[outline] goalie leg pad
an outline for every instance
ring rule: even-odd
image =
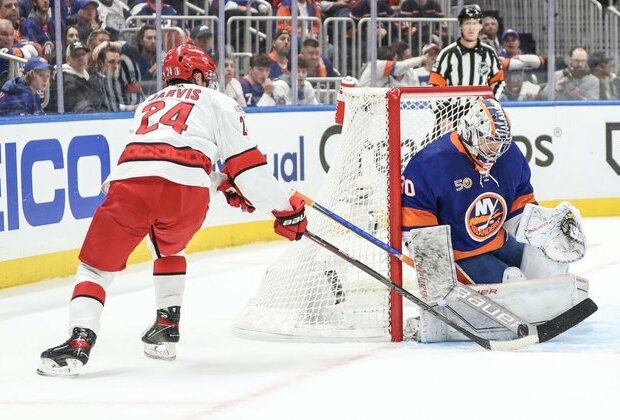
[[[410,232],[410,240],[407,246],[415,262],[420,293],[423,299],[430,303],[443,300],[456,284],[456,274],[450,236],[450,227],[446,225],[441,225],[424,228],[415,229]]]

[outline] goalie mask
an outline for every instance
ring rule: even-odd
[[[508,150],[512,140],[510,122],[506,114],[500,104],[495,99],[483,99],[476,102],[462,119],[459,123],[457,130],[461,141],[476,164],[478,171],[483,174],[488,173],[496,160]]]

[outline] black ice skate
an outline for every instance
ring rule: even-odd
[[[173,361],[176,357],[176,343],[179,342],[180,335],[179,334],[180,306],[172,306],[164,309],[158,309],[156,312],[156,319],[153,325],[146,331],[142,337],[142,341],[145,343],[144,348],[145,355],[152,358]]]
[[[75,327],[70,338],[64,343],[58,346],[48,349],[41,354],[41,364],[37,371],[38,374],[46,376],[60,376],[69,377],[78,375],[83,365],[88,362],[90,352],[96,341],[96,335],[92,330],[85,328]]]

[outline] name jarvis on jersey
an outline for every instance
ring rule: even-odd
[[[162,91],[153,95],[146,100],[149,101],[157,100],[165,98],[174,97],[180,99],[186,99],[195,101],[199,99],[202,91],[201,89],[193,88],[186,88],[178,87],[178,88],[167,90]]]

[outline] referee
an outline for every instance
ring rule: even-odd
[[[497,56],[493,48],[480,42],[478,36],[482,28],[482,13],[478,5],[468,5],[461,10],[458,16],[458,20],[461,33],[461,37],[455,42],[444,48],[439,54],[430,75],[429,84],[435,86],[459,86],[488,85],[492,87],[495,98],[499,99],[504,86],[504,74]]]

